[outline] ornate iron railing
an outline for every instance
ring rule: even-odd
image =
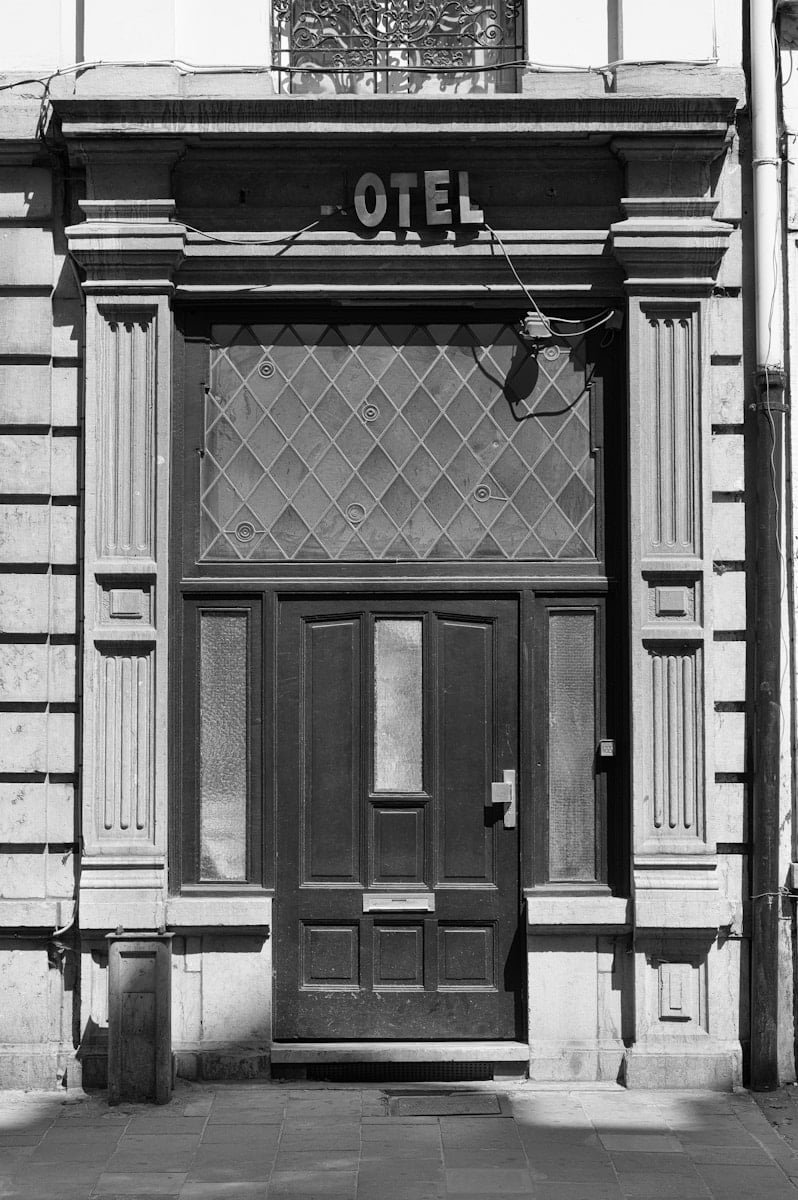
[[[517,69],[523,57],[522,0],[273,0],[273,67],[281,91],[296,93],[352,93],[487,92],[515,90]]]

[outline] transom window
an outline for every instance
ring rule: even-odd
[[[518,333],[518,316],[417,322],[393,318],[326,322],[306,320],[213,326],[200,467],[199,559],[206,562],[431,561],[586,560],[597,556],[595,440],[583,338],[553,340],[535,356]]]
[[[273,11],[273,65],[282,91],[296,93],[349,93],[490,92],[515,90],[517,69],[523,57],[522,4],[517,0],[298,0],[275,0]]]

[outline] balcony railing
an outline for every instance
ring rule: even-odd
[[[517,84],[517,71],[523,60],[523,5],[519,0],[352,0],[275,0],[273,11],[273,67],[281,91],[297,94],[487,93],[515,91]]]

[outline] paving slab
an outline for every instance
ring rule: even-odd
[[[552,1088],[507,1083],[415,1087],[404,1094],[414,1102],[396,1103],[402,1088],[352,1085],[180,1084],[169,1103],[161,1107],[127,1103],[109,1110],[104,1095],[0,1094],[0,1199],[5,1200],[164,1200],[315,1200],[504,1200],[513,1196],[543,1200],[798,1200],[798,1095],[793,1091],[768,1102],[746,1094],[626,1092],[622,1089]],[[450,1100],[460,1086],[462,1099]]]

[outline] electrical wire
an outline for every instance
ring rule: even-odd
[[[199,229],[181,221],[175,222],[182,227],[217,244],[232,246],[266,246],[285,245],[302,234],[316,228],[324,218],[320,218],[301,228],[275,239],[265,240],[224,238]]]
[[[595,319],[589,318],[594,323],[573,332],[555,330],[551,323],[574,325],[584,325],[584,320],[564,318],[555,318],[546,316],[540,308],[531,292],[520,276],[504,243],[499,235],[488,222],[484,220],[483,224],[500,248],[514,277],[529,301],[536,315],[551,337],[570,337],[583,336],[605,325],[615,315],[615,309],[610,308],[597,315]]]
[[[274,72],[289,74],[313,73],[336,74],[327,67],[309,65],[304,67],[282,66],[278,63],[262,64],[197,64],[175,58],[130,60],[95,60],[72,63],[42,76],[24,78],[0,85],[0,92],[37,83],[48,91],[52,81],[60,77],[106,67],[171,66],[183,74],[209,74],[231,72],[246,74],[264,74]],[[719,62],[718,56],[700,59],[620,59],[599,65],[576,66],[572,64],[541,63],[530,59],[515,59],[503,63],[469,67],[408,67],[373,66],[361,68],[344,68],[347,74],[368,74],[388,72],[436,74],[452,72],[462,74],[469,74],[500,70],[510,67],[521,67],[539,72],[604,73],[621,66],[671,65],[684,66],[714,66]]]

